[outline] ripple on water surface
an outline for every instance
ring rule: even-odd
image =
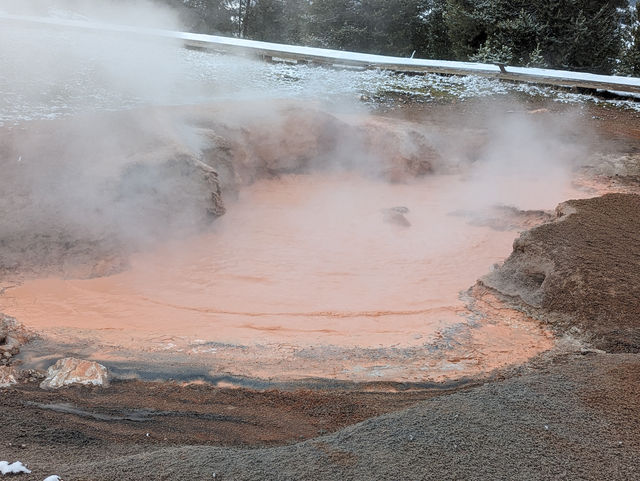
[[[459,295],[510,252],[515,232],[482,226],[460,215],[453,215],[466,184],[456,176],[439,176],[405,184],[392,184],[348,174],[287,175],[279,179],[259,181],[242,191],[210,233],[166,245],[134,257],[131,269],[117,275],[87,280],[40,279],[9,290],[2,300],[3,310],[50,336],[77,336],[91,339],[90,343],[137,352],[173,352],[209,356],[235,374],[262,375],[277,363],[291,362],[285,369],[280,365],[278,373],[289,377],[320,376],[360,380],[373,378],[418,380],[454,376],[495,366],[487,357],[499,344],[501,353],[511,350],[508,362],[515,362],[519,343],[525,345],[524,358],[549,346],[548,335],[534,323],[521,319],[506,325],[480,324]],[[251,355],[237,347],[254,346]],[[484,346],[474,345],[482,337]]]

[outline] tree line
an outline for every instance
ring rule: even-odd
[[[640,75],[640,14],[634,3],[625,0],[164,0],[178,10],[187,28],[195,32],[237,36],[251,39],[397,56],[504,63],[510,65],[557,68],[608,74]]]

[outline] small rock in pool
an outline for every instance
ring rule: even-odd
[[[409,211],[408,207],[400,206],[388,208],[386,209],[382,209],[383,217],[383,221],[404,227],[410,227],[411,223],[407,220],[405,216]]]
[[[407,207],[403,206],[396,206],[391,208],[388,210],[401,214],[405,214],[409,213],[409,209]]]

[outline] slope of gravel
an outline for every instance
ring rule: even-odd
[[[88,459],[57,468],[66,479],[118,480],[159,479],[183,480],[206,479],[260,480],[345,480],[400,479],[423,480],[472,479],[547,480],[551,479],[620,480],[640,479],[637,457],[640,451],[640,361],[637,356],[626,354],[587,354],[557,358],[547,367],[540,367],[521,376],[426,401],[404,411],[371,419],[328,436],[290,446],[264,449],[245,449],[193,446],[160,449],[154,452],[114,458],[97,462]]]

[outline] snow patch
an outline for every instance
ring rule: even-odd
[[[19,461],[10,464],[6,461],[0,461],[0,472],[2,475],[11,474],[29,474],[32,472]]]
[[[162,96],[142,95],[136,90],[122,88],[126,83],[126,74],[119,83],[107,82],[101,72],[104,66],[101,55],[76,49],[78,34],[64,29],[32,29],[27,22],[11,22],[13,28],[4,35],[0,56],[0,63],[8,68],[0,69],[0,125],[17,125],[31,120],[64,117],[87,111],[120,111],[147,105],[177,105],[209,103],[230,100],[247,100],[271,98],[293,98],[318,100],[339,106],[363,101],[375,104],[397,96],[404,96],[416,101],[428,102],[450,99],[455,101],[490,96],[539,97],[563,103],[579,104],[587,102],[640,111],[640,102],[630,98],[604,99],[532,83],[512,83],[477,75],[445,76],[431,73],[418,75],[403,74],[381,69],[339,70],[318,68],[310,65],[287,63],[269,63],[207,51],[183,49],[179,43],[165,45],[175,60],[175,68],[181,74],[172,80],[153,77],[146,80],[149,92],[157,92],[162,85]],[[78,65],[54,76],[45,62],[40,66],[16,53],[37,51],[45,58],[62,56],[58,63]],[[117,58],[126,57],[124,64],[135,62],[126,52],[118,52]],[[528,69],[544,77],[552,71],[545,69]],[[610,77],[624,82],[640,82],[638,78]],[[35,69],[35,74],[26,76],[22,73],[28,68]],[[509,66],[508,71],[516,72],[517,68]],[[402,59],[408,63],[419,59]],[[0,14],[0,21],[7,16]]]

